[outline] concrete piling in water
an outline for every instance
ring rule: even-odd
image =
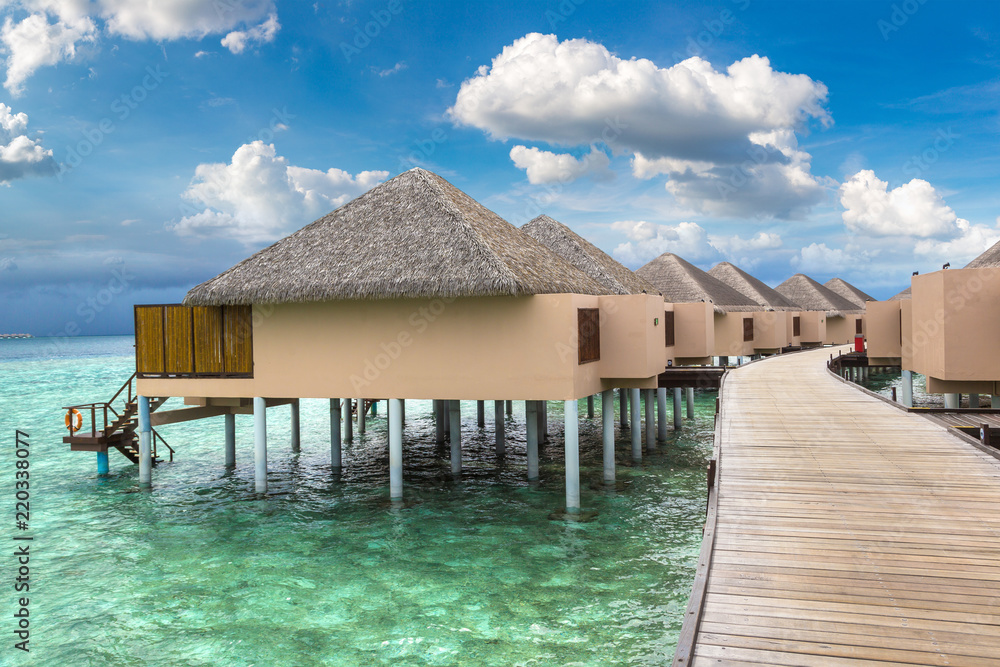
[[[504,401],[494,401],[495,438],[495,452],[498,457],[503,456],[506,454],[505,431]]]
[[[539,476],[538,457],[538,433],[537,402],[532,400],[525,401],[526,424],[527,477],[529,481],[537,480]]]
[[[290,426],[291,432],[290,437],[291,451],[294,453],[300,453],[300,422],[299,399],[294,399],[290,405]]]
[[[225,467],[230,468],[235,467],[236,463],[235,448],[235,414],[228,413],[224,415],[225,421]]]
[[[978,409],[980,406],[980,397],[978,393],[970,393],[969,398],[968,405],[970,409]]]
[[[673,408],[674,430],[682,430],[682,389],[679,387],[674,388]]]
[[[694,419],[695,415],[694,410],[694,387],[686,387],[686,415],[688,419]]]
[[[619,388],[620,425],[622,430],[628,429],[629,414],[628,407],[628,390],[624,388]]]
[[[342,466],[341,425],[341,403],[340,399],[330,399],[330,444],[331,466],[333,470],[340,470]]]
[[[138,396],[139,416],[138,424],[140,441],[139,450],[139,482],[140,486],[151,486],[151,480],[152,461],[151,446],[151,430],[149,398],[145,396]]]
[[[343,442],[352,442],[353,438],[353,426],[352,403],[352,399],[347,398],[342,400],[341,404],[342,408],[342,415],[344,431]]]
[[[513,414],[513,401],[511,400],[507,400],[506,403],[506,412],[507,416],[512,416]]]
[[[667,409],[666,388],[656,388],[657,414],[657,440],[662,443],[666,441],[667,437],[667,420],[666,413]]]
[[[960,394],[954,393],[945,393],[944,396],[944,407],[947,409],[960,409]]]
[[[564,442],[566,493],[566,513],[579,513],[581,506],[579,466],[578,414],[578,403],[576,399],[564,401]]]
[[[602,425],[603,447],[603,479],[606,484],[611,484],[615,482],[615,450],[614,427],[614,394],[612,388],[602,392]]]
[[[631,444],[633,461],[639,462],[642,458],[642,438],[640,408],[640,391],[637,387],[629,390],[629,396],[631,423]]]
[[[357,401],[357,414],[358,432],[360,436],[366,433],[366,420],[365,399],[359,398]]]
[[[459,400],[451,400],[449,403],[450,422],[451,470],[453,474],[460,474],[462,469],[461,434],[461,405]]]
[[[436,430],[435,440],[437,444],[443,444],[445,441],[446,419],[444,406],[446,402],[436,399],[432,402],[435,421],[435,432]]]
[[[477,427],[482,429],[485,425],[485,401],[481,400],[477,400],[476,404],[477,406]]]
[[[902,404],[906,407],[913,407],[913,386],[912,371],[906,370],[902,370],[901,375]]]
[[[109,460],[108,451],[97,451],[97,472],[98,476],[105,476],[109,474]]]
[[[655,420],[654,412],[655,394],[653,389],[643,389],[644,397],[646,426],[645,424],[646,444],[647,451],[651,452],[655,450],[656,439]]]
[[[991,395],[991,409],[1000,409],[1000,395]]]
[[[266,417],[266,400],[261,397],[253,397],[254,435],[255,487],[257,493],[266,493],[268,488],[267,469],[267,440]]]
[[[390,480],[390,500],[401,500],[403,496],[402,471],[402,407],[400,399],[388,399],[387,414],[389,425],[389,458]]]

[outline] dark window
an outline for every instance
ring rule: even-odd
[[[801,318],[798,316],[793,316],[793,336],[801,336]]]
[[[863,326],[862,320],[863,319],[859,318],[856,321],[856,334],[861,335],[863,332],[862,328]]]
[[[670,347],[675,345],[675,332],[674,319],[675,313],[672,311],[666,311],[663,318],[665,330],[665,346]]]
[[[743,338],[744,342],[750,341],[754,341],[754,321],[752,317],[743,317]]]
[[[600,336],[599,309],[593,308],[579,308],[578,313],[579,364],[591,362],[600,360]]]

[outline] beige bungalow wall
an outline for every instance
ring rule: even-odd
[[[565,400],[585,396],[616,385],[601,378],[631,377],[632,386],[653,387],[666,362],[662,325],[653,325],[654,314],[663,310],[660,296],[599,297],[586,295],[560,294],[525,297],[317,302],[254,306],[253,343],[255,377],[247,379],[199,378],[138,379],[138,392],[148,396],[327,398],[364,396],[369,398],[524,399]],[[601,360],[579,365],[577,341],[577,308],[601,309]]]
[[[861,319],[862,325],[862,336],[865,336],[865,324],[863,315],[855,314],[846,314],[842,317],[828,317],[826,323],[826,336],[824,340],[825,344],[853,344],[857,335],[857,321]]]
[[[997,343],[997,333],[1000,329],[1000,268],[945,270],[912,277],[912,303],[910,340],[913,357],[908,368],[928,376],[928,390],[932,392],[994,392],[993,383],[1000,381],[1000,347]]]
[[[695,302],[693,303],[672,303],[675,316],[675,344],[673,353],[675,365],[694,365],[709,364],[714,353],[715,345],[714,305],[706,302]]]
[[[865,324],[867,333],[866,338],[867,354],[871,365],[896,365],[900,363],[902,357],[901,306],[903,301],[870,301],[866,302]]]
[[[800,333],[799,340],[801,345],[822,345],[826,339],[827,335],[827,320],[825,311],[803,311],[796,314],[800,317]]]
[[[753,347],[756,352],[772,352],[791,344],[792,319],[793,313],[782,311],[753,312],[754,320],[754,338]]]
[[[715,344],[713,352],[713,356],[748,356],[754,354],[754,341],[744,341],[744,319],[754,320],[754,312],[727,312],[727,313],[714,313],[714,332]]]

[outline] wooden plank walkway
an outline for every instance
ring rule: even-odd
[[[720,421],[719,487],[716,525],[704,601],[691,658],[675,665],[1000,665],[1000,462],[922,417],[893,408],[830,376],[825,368],[830,349],[779,356],[732,371],[724,383]]]

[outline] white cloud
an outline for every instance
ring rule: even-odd
[[[813,243],[802,249],[791,261],[792,267],[799,271],[807,273],[815,273],[819,275],[844,275],[855,268],[861,263],[868,260],[868,256],[836,248],[830,248],[824,243]]]
[[[959,218],[930,183],[921,179],[915,179],[892,190],[870,170],[861,170],[854,175],[840,187],[841,203],[845,209],[841,217],[849,231],[870,236],[901,236],[943,239],[953,238],[968,230],[968,222]]]
[[[715,235],[709,235],[709,243],[730,261],[747,270],[751,270],[762,262],[766,255],[766,251],[780,249],[784,245],[781,236],[775,233],[761,231],[749,239],[745,239],[738,235],[729,236]]]
[[[0,42],[6,57],[7,76],[4,85],[15,97],[23,92],[24,82],[40,67],[54,65],[62,61],[74,59],[78,42],[93,42],[96,38],[96,25],[88,18],[73,19],[65,23],[60,20],[50,24],[46,14],[32,14],[18,23],[8,16],[0,32]]]
[[[365,171],[353,176],[347,172],[332,168],[325,172],[290,165],[285,157],[277,156],[273,145],[255,141],[238,148],[230,163],[201,164],[196,168],[193,180],[182,196],[187,201],[203,210],[187,216],[167,227],[182,236],[234,238],[248,244],[274,240],[362,194],[386,178],[388,171]]]
[[[916,242],[914,249],[915,254],[928,259],[944,262],[952,262],[952,266],[957,268],[964,265],[1000,240],[1000,232],[995,228],[990,228],[984,225],[972,225],[966,220],[958,219],[959,236],[949,241],[922,239]]]
[[[32,139],[27,134],[28,116],[23,113],[14,114],[11,108],[0,102],[0,185],[8,185],[11,181],[31,176],[53,175],[56,171],[56,164],[52,156],[52,150],[42,148],[41,139]]]
[[[235,54],[241,54],[247,46],[269,43],[273,41],[280,27],[276,14],[272,13],[265,22],[246,31],[232,31],[221,40],[221,44]]]
[[[162,41],[182,39],[200,39],[211,34],[229,33],[222,42],[236,54],[252,44],[271,41],[279,28],[273,0],[174,0],[158,2],[145,0],[0,0],[0,11],[7,14],[0,33],[0,51],[4,55],[7,72],[5,87],[15,95],[22,93],[24,83],[38,68],[72,60],[77,57],[79,44],[95,42],[100,34],[124,37],[128,39]],[[234,29],[242,26],[255,26],[242,31]],[[28,15],[18,21],[15,16]]]
[[[611,252],[613,256],[627,266],[638,267],[666,252],[674,253],[689,261],[696,261],[718,257],[718,251],[710,244],[705,230],[696,223],[682,222],[677,225],[667,225],[651,223],[646,221],[619,221],[612,224],[612,229],[624,233],[628,241],[620,244]]]
[[[405,70],[408,69],[408,65],[403,61],[399,61],[391,68],[382,70],[372,67],[372,70],[381,78],[387,77]]]
[[[533,184],[568,183],[588,174],[599,176],[608,174],[610,160],[604,152],[592,146],[590,153],[578,159],[569,154],[556,154],[533,147],[529,148],[522,145],[515,145],[510,152],[510,156],[516,166],[526,171],[529,182]]]
[[[786,217],[798,216],[822,199],[825,185],[810,175],[810,155],[797,150],[794,133],[814,119],[827,126],[832,120],[823,106],[827,96],[826,86],[806,76],[773,71],[768,59],[755,55],[733,63],[722,73],[697,56],[663,69],[646,59],[623,60],[601,45],[581,38],[559,42],[557,36],[532,33],[515,41],[463,83],[449,114],[455,123],[480,128],[496,139],[519,138],[566,146],[606,143],[617,153],[634,155],[633,174],[643,178],[666,172],[669,178],[668,189],[683,203],[713,213],[761,213]],[[733,178],[749,183],[732,186]],[[769,156],[765,146],[774,146]]]

